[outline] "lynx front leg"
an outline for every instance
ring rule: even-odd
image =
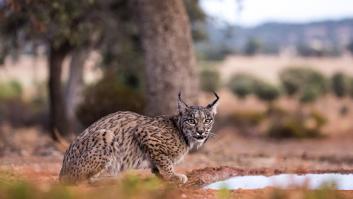
[[[164,179],[178,182],[183,184],[187,182],[187,180],[188,180],[186,175],[182,174],[175,173],[174,168],[172,163],[168,158],[168,157],[164,155],[158,154],[158,156],[156,155],[151,155],[152,162],[153,162],[152,172],[159,177],[163,178]]]
[[[153,165],[151,169],[151,172],[159,178],[163,178],[162,177],[157,167]]]

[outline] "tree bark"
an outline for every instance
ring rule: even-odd
[[[62,65],[65,58],[69,51],[69,47],[65,44],[59,47],[55,47],[51,45],[48,58],[49,66],[49,79],[48,83],[49,95],[50,120],[50,130],[53,138],[57,140],[56,131],[62,135],[67,135],[71,133],[68,125],[68,121],[66,111],[64,98],[63,94],[61,81],[62,71]]]
[[[69,126],[73,128],[74,131],[78,131],[80,127],[76,114],[77,107],[82,100],[83,83],[83,73],[85,61],[87,57],[88,53],[86,50],[82,49],[77,49],[73,51],[71,58],[69,72],[69,76],[67,84],[65,91],[66,109],[66,110]]]
[[[136,8],[137,20],[141,36],[144,53],[145,62],[146,94],[146,113],[150,115],[171,114],[176,112],[177,93],[180,91],[183,97],[188,104],[194,104],[197,102],[198,86],[198,77],[196,71],[195,59],[193,50],[190,26],[187,14],[182,0],[136,0],[134,8]]]

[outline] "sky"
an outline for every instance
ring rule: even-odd
[[[340,19],[349,17],[353,17],[353,0],[242,0],[242,9],[239,13],[239,4],[237,4],[237,0],[201,0],[201,6],[206,12],[209,15],[216,18],[221,19],[231,24],[234,24],[246,26],[254,26],[268,21],[287,22],[306,22],[323,20],[328,19]]]

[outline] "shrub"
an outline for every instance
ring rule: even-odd
[[[280,73],[280,80],[283,87],[285,91],[289,96],[298,95],[299,99],[305,99],[304,101],[308,101],[306,99],[315,100],[317,97],[326,93],[328,85],[327,80],[321,73],[317,71],[310,68],[289,67],[284,70]]]
[[[348,81],[349,81],[349,87],[348,94],[352,99],[353,97],[353,79],[351,76]]]
[[[265,114],[261,112],[249,111],[244,111],[240,112],[234,112],[228,116],[232,124],[239,126],[249,125],[250,126],[254,126],[258,125],[266,118]]]
[[[321,127],[327,122],[326,118],[317,112],[312,112],[304,117],[302,114],[290,114],[288,113],[283,115],[283,113],[280,117],[276,117],[270,121],[269,127],[267,131],[267,135],[274,138],[312,138],[321,136]]]
[[[313,87],[307,86],[309,87],[305,87],[301,93],[299,97],[299,101],[304,104],[313,102],[321,95],[320,91],[316,89]]]
[[[21,85],[18,81],[12,80],[12,81],[1,83],[0,84],[0,100],[4,100],[14,98],[20,97],[22,93],[22,89]]]
[[[87,126],[102,117],[110,113],[118,111],[133,111],[138,113],[142,113],[144,108],[144,99],[141,93],[137,90],[130,88],[122,83],[119,79],[112,75],[105,75],[103,79],[102,79],[94,85],[88,86],[85,91],[84,95],[84,99],[82,103],[78,106],[77,114],[80,121],[83,125]]]
[[[250,75],[244,74],[237,74],[233,76],[232,76],[230,80],[229,81],[228,86],[232,92],[240,98],[245,98],[246,96],[254,93],[255,85],[258,80],[254,77]]]
[[[267,102],[271,102],[275,100],[280,96],[280,92],[279,88],[273,85],[263,81],[257,81],[255,87],[255,94],[259,99]]]
[[[40,88],[38,83],[36,95],[29,99],[22,99],[22,88],[18,82],[13,81],[6,84],[1,84],[0,87],[0,121],[5,121],[13,126],[17,126],[18,127],[22,126],[39,125],[46,126],[48,123],[48,113],[47,98]]]
[[[350,81],[349,77],[345,75],[342,73],[338,72],[333,75],[331,79],[331,88],[334,94],[338,97],[343,97],[347,95],[348,95],[350,88]]]
[[[201,72],[201,87],[203,91],[210,92],[217,91],[219,88],[221,83],[220,80],[220,75],[218,71],[216,70],[206,69]]]
[[[231,125],[239,129],[240,133],[246,135],[254,134],[256,131],[258,127],[266,118],[266,117],[265,113],[261,112],[253,111],[238,111],[232,113],[228,116],[227,121]]]

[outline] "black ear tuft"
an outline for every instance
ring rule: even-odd
[[[178,106],[178,112],[181,113],[186,112],[184,111],[190,107],[182,100],[181,96],[181,92],[179,92],[178,97],[178,104],[177,102]]]
[[[207,105],[207,108],[211,108],[218,102],[219,98],[219,97],[216,92],[213,92],[213,93],[216,97],[216,99],[211,103]]]
[[[217,104],[219,103],[217,103],[219,99],[219,95],[218,97],[217,93],[213,92],[216,98],[213,102],[207,105],[206,108],[211,109],[211,110],[215,115],[217,112]]]

